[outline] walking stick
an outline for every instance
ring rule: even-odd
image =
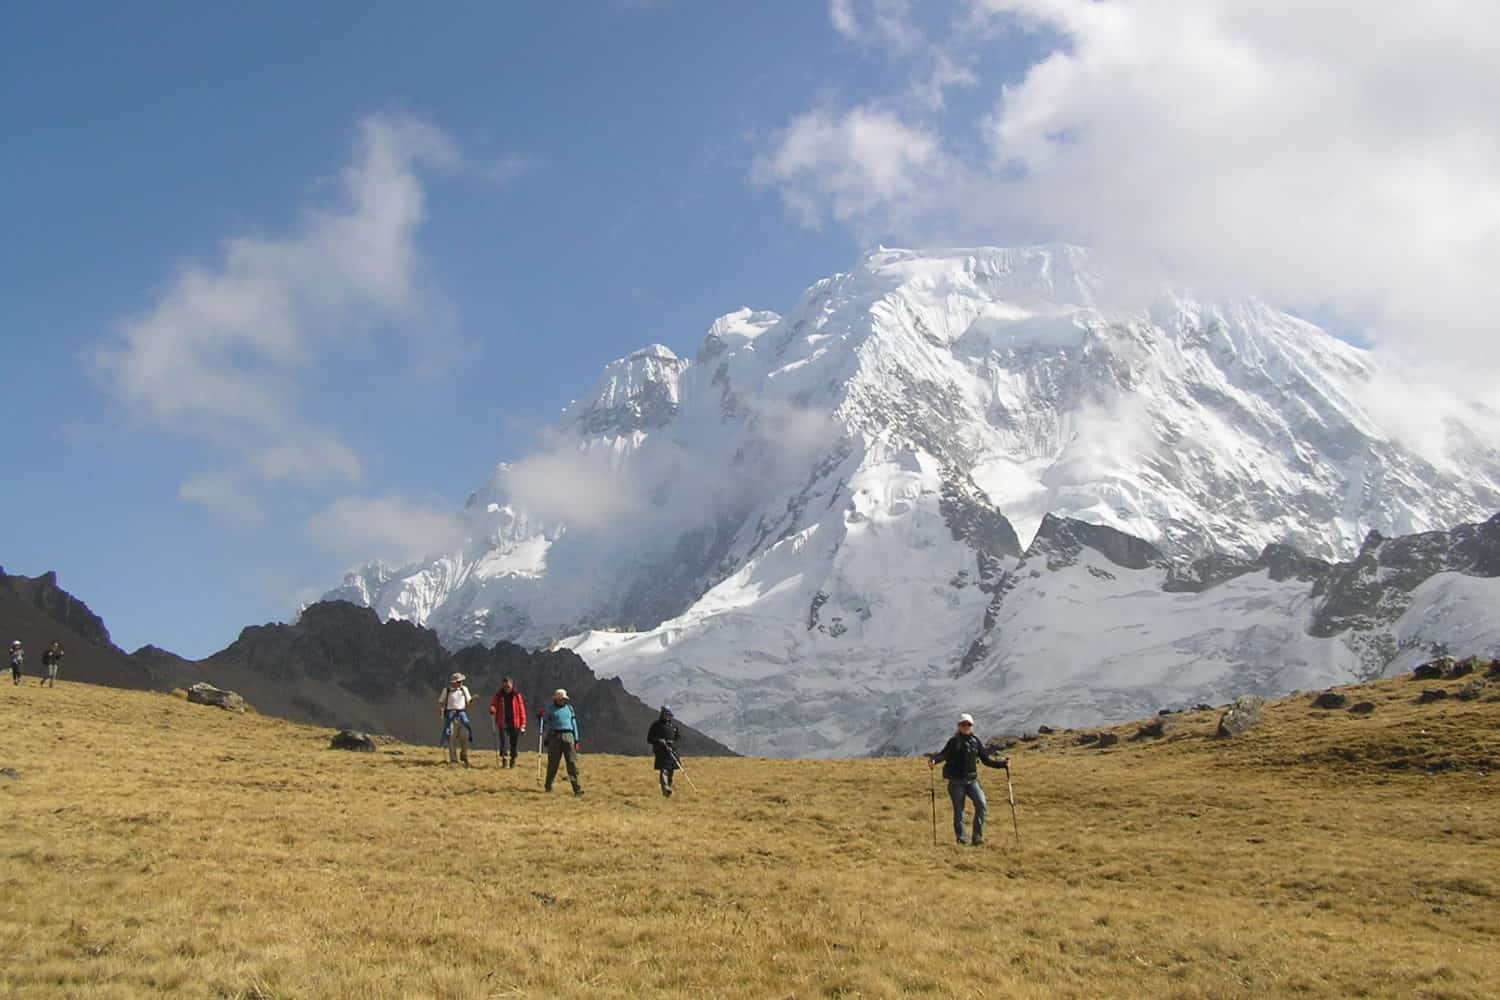
[[[1019,846],[1020,840],[1019,828],[1016,816],[1016,809],[1014,792],[1009,769],[1008,764],[1005,767],[1007,778],[1008,797],[1013,820],[1013,825],[1017,842]]]
[[[929,762],[930,792],[931,816],[933,842],[934,846],[938,845],[936,818],[935,789],[935,774],[933,771],[933,765]]]
[[[544,722],[542,721],[544,717],[540,715],[538,717],[538,740],[537,763],[537,769],[536,780],[539,787],[542,785],[542,753]]]
[[[678,770],[682,772],[687,779],[690,786],[697,795],[699,790],[686,770],[678,756],[672,748],[666,747],[667,751],[676,765]]]

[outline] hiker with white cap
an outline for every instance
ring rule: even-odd
[[[953,809],[954,833],[958,844],[972,843],[976,847],[984,843],[984,830],[988,804],[979,781],[977,764],[982,763],[991,768],[1008,768],[1008,758],[997,756],[987,749],[974,733],[974,718],[966,713],[959,716],[955,733],[939,752],[925,755],[930,767],[939,762],[944,764],[942,775],[947,782]],[[971,839],[965,836],[964,812],[966,799],[974,801],[974,814]]]
[[[547,768],[544,791],[551,792],[560,761],[565,760],[569,779],[575,796],[580,796],[584,793],[580,783],[577,762],[577,751],[581,746],[576,716],[566,689],[558,688],[554,693],[552,702],[539,714],[548,752]]]
[[[14,685],[20,685],[24,660],[24,654],[23,645],[21,639],[16,639],[11,642],[10,653],[10,666],[13,677]]]
[[[453,673],[446,689],[442,692],[439,702],[444,718],[442,743],[448,746],[449,762],[455,762],[461,759],[465,766],[469,766],[468,753],[468,744],[473,742],[473,730],[467,712],[467,706],[474,698],[465,684],[466,678],[462,673]],[[462,724],[466,734],[455,732],[455,721]]]

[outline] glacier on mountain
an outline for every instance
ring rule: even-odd
[[[983,711],[986,730],[1126,717],[1173,702],[1226,699],[1244,691],[1276,693],[1365,676],[1421,644],[1465,631],[1493,645],[1495,633],[1416,598],[1398,621],[1315,636],[1310,577],[1267,563],[1267,546],[1291,546],[1313,565],[1356,557],[1370,532],[1402,536],[1485,520],[1500,507],[1496,415],[1439,395],[1392,399],[1411,385],[1408,374],[1300,319],[1255,301],[1210,301],[1170,288],[1142,307],[1118,307],[1084,249],[1052,247],[924,252],[878,249],[853,270],[815,283],[788,315],[741,310],[717,320],[691,360],[656,344],[612,363],[533,454],[500,466],[466,506],[467,544],[408,566],[366,566],[328,594],[434,627],[450,647],[476,642],[564,643],[648,701],[671,702],[684,718],[747,753],[848,754],[909,750],[937,738],[957,710]],[[1491,580],[1435,588],[1479,600]],[[1193,578],[1233,566],[1208,588]]]

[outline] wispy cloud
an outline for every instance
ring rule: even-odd
[[[239,237],[226,240],[218,262],[186,264],[144,314],[125,319],[89,357],[97,376],[133,414],[168,431],[212,444],[224,465],[189,478],[178,495],[240,521],[259,518],[258,488],[267,482],[325,485],[359,481],[363,463],[337,430],[306,416],[300,403],[305,382],[332,353],[382,335],[403,336],[420,364],[452,347],[433,332],[429,317],[445,315],[446,303],[430,287],[415,236],[425,216],[422,170],[455,168],[461,157],[451,140],[432,126],[410,116],[374,115],[360,122],[352,162],[341,171],[337,203],[308,207],[295,231],[281,238]]]
[[[755,182],[777,186],[798,220],[832,220],[862,233],[892,233],[912,242],[1003,241],[1060,238],[1093,245],[1113,262],[1215,291],[1260,293],[1290,307],[1330,308],[1359,321],[1375,344],[1448,366],[1451,374],[1493,391],[1500,364],[1490,346],[1500,302],[1500,120],[1492,112],[1500,87],[1500,24],[1484,3],[1358,4],[1337,1],[1248,4],[1215,0],[952,0],[940,17],[951,33],[931,43],[960,79],[972,74],[985,53],[1024,37],[1043,52],[1016,81],[987,81],[995,97],[986,112],[962,119],[908,98],[929,81],[935,61],[910,58],[920,30],[911,6],[886,0],[831,0],[830,19],[839,36],[883,50],[903,75],[889,95],[837,109],[820,100],[792,120],[751,172]]]
[[[347,496],[336,500],[307,520],[304,527],[309,538],[326,550],[344,557],[365,561],[383,559],[398,563],[410,562],[432,554],[452,551],[464,542],[469,528],[462,515],[447,508],[439,501],[424,504],[389,495],[376,497]]]

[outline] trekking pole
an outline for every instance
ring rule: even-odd
[[[539,787],[542,785],[542,757],[543,735],[544,725],[543,716],[538,715],[538,736],[537,767],[536,780]]]
[[[1013,825],[1017,842],[1019,846],[1020,840],[1019,828],[1016,816],[1016,809],[1014,792],[1008,762],[1005,768],[1007,780],[1008,797],[1013,820]]]
[[[691,777],[687,772],[680,759],[672,748],[667,747],[667,751],[676,765],[678,770],[682,772],[687,779],[690,786],[697,795],[699,790]]]
[[[936,821],[935,780],[935,775],[931,763],[929,763],[930,791],[931,817],[933,842],[934,846],[938,846],[938,841]]]

